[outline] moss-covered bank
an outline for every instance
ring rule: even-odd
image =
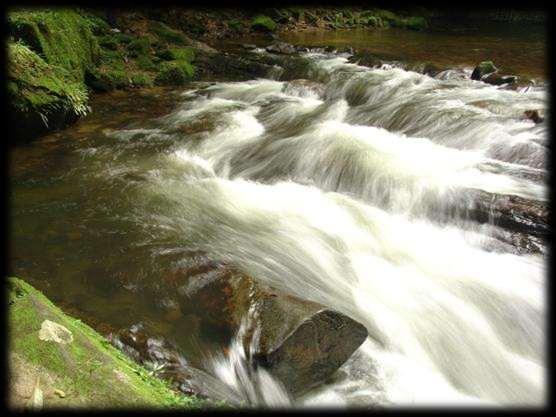
[[[414,30],[423,30],[428,26],[427,11],[408,9],[396,11],[382,9],[370,6],[366,7],[346,6],[342,7],[326,6],[322,7],[302,6],[292,7],[264,8],[249,8],[244,10],[232,9],[175,8],[144,10],[144,14],[178,28],[189,35],[205,40],[227,38],[254,32],[278,33],[311,29],[319,29],[330,30],[356,28],[381,29],[392,27],[404,28]]]
[[[206,401],[174,392],[161,380],[130,360],[86,324],[65,314],[48,300],[44,295],[19,278],[8,278],[6,282],[8,286],[9,365],[9,404],[11,408],[26,408],[38,380],[38,385],[43,394],[43,408],[50,408],[162,408],[199,409],[210,405]],[[73,341],[66,344],[39,339],[39,332],[45,319],[63,326],[72,333]]]
[[[119,89],[149,87],[155,85],[182,85],[191,80],[215,76],[214,72],[221,73],[214,63],[217,51],[199,40],[211,40],[234,37],[256,32],[275,33],[312,27],[331,30],[354,27],[383,28],[394,26],[420,30],[427,26],[426,18],[406,13],[402,15],[382,9],[366,9],[349,7],[337,8],[332,7],[318,8],[286,7],[237,10],[227,9],[208,10],[187,8],[148,9],[125,12],[112,11],[109,19],[105,10],[70,8],[52,8],[14,9],[8,12],[8,93],[12,141],[19,142],[32,139],[51,130],[58,129],[76,120],[89,111],[88,96],[91,92],[103,92]],[[240,72],[242,65],[232,63],[233,57],[229,57],[227,67]],[[246,74],[253,73],[248,64]]]
[[[166,85],[181,85],[195,76],[195,51],[189,45],[194,42],[181,32],[170,28],[163,23],[151,21],[137,16],[133,19],[121,20],[123,30],[111,28],[103,14],[79,9],[55,8],[11,10],[8,14],[8,57],[7,86],[12,141],[18,142],[32,139],[51,130],[61,128],[91,110],[87,107],[89,93],[140,87],[149,87],[155,84]]]

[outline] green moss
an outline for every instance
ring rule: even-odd
[[[143,70],[148,71],[155,71],[159,68],[158,67],[149,56],[143,55],[144,56],[139,56],[136,60],[137,67]]]
[[[115,51],[104,49],[101,52],[101,66],[110,67],[111,69],[124,70],[125,68],[124,57],[123,53],[118,50]]]
[[[251,25],[251,29],[256,31],[271,32],[275,31],[277,27],[276,23],[269,17],[264,15],[257,15],[252,21]]]
[[[71,113],[75,115],[82,115],[88,112],[87,101],[88,97],[84,85],[74,79],[69,71],[59,66],[50,65],[26,46],[21,43],[8,42],[8,82],[11,87],[8,91],[11,106],[18,112],[30,114],[37,113],[47,125],[50,117],[54,115]]]
[[[114,36],[119,43],[128,44],[134,40],[135,39],[137,39],[135,37],[124,33],[118,33],[114,35]]]
[[[150,41],[146,38],[140,38],[132,41],[127,45],[127,48],[130,53],[130,55],[135,56],[145,55],[149,53],[150,49]]]
[[[80,14],[84,20],[86,24],[94,35],[99,36],[105,35],[110,33],[110,27],[106,21],[100,17],[91,13],[88,13],[81,10]]]
[[[98,38],[98,40],[99,44],[104,48],[106,48],[110,50],[117,50],[119,44],[118,40],[115,36],[111,35],[104,35]]]
[[[167,383],[149,374],[144,368],[134,363],[114,347],[105,339],[84,323],[66,315],[43,295],[28,284],[17,278],[8,278],[8,291],[10,303],[8,313],[10,352],[18,355],[26,363],[38,367],[57,381],[56,388],[69,393],[64,400],[45,399],[45,406],[67,407],[84,406],[99,408],[132,407],[181,408],[193,409],[208,406],[207,402],[196,398],[182,395],[171,390]],[[73,342],[65,345],[40,340],[37,335],[45,318],[65,327],[72,332]],[[18,368],[17,372],[25,372],[26,368]]]
[[[155,79],[155,83],[159,85],[182,85],[193,78],[195,72],[194,68],[188,61],[176,60],[163,63],[160,71]]]
[[[165,60],[184,60],[190,62],[194,60],[195,56],[194,49],[192,48],[168,48],[159,52],[157,55],[161,58]]]
[[[131,82],[133,86],[138,87],[152,87],[153,85],[153,81],[151,76],[145,73],[133,73],[131,76]]]
[[[228,26],[233,30],[237,32],[241,32],[244,28],[244,26],[242,22],[234,19],[235,20],[231,20],[228,22]]]
[[[117,89],[125,89],[131,85],[131,81],[125,70],[102,67],[99,69],[92,70],[87,73],[86,80],[87,84],[94,90],[100,92],[105,92]]]
[[[187,44],[187,39],[183,33],[177,30],[172,29],[163,23],[158,21],[151,21],[149,27],[151,31],[162,39],[168,42],[176,44]]]
[[[478,66],[477,64],[477,68],[479,68],[482,73],[485,74],[491,73],[497,71],[497,68],[492,61],[482,61]]]
[[[9,32],[13,39],[22,41],[49,64],[65,68],[75,80],[82,81],[86,70],[97,62],[99,53],[99,46],[91,31],[91,22],[83,18],[73,10],[65,9],[39,9],[25,10],[22,9],[8,13],[8,22]]]

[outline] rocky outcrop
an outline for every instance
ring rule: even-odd
[[[187,304],[194,298],[196,307],[202,314],[191,320],[196,322],[195,328],[216,328],[220,334],[234,335],[248,322],[248,327],[242,330],[241,343],[253,367],[265,367],[274,377],[278,378],[293,397],[298,396],[329,378],[367,338],[367,332],[364,326],[342,314],[319,304],[307,301],[266,286],[222,263],[213,261],[200,251],[181,255],[190,260],[189,266],[174,270],[163,279],[169,292],[175,294],[172,301],[165,304],[177,306]],[[114,334],[119,347],[131,353],[132,357],[142,363],[157,358],[158,362],[167,363],[168,377],[185,392],[211,397],[215,396],[212,378],[202,370],[194,369],[176,354],[176,349],[141,327]],[[251,348],[255,353],[250,357]],[[227,395],[226,389],[220,389]]]
[[[273,70],[273,66],[265,63],[256,58],[242,55],[223,52],[216,54],[199,54],[197,59],[198,71],[198,77],[203,80],[234,81],[243,81],[256,78],[261,78],[265,77]]]

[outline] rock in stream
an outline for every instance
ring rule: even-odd
[[[204,265],[197,264],[200,257],[198,251],[193,258],[197,260],[189,266],[173,272],[170,282],[177,286],[176,290],[181,296],[178,303],[194,302],[199,310],[211,312],[204,316],[201,326],[225,328],[232,334],[237,332],[245,318],[249,316],[252,324],[243,335],[242,345],[246,348],[252,345],[256,333],[254,356],[249,359],[255,367],[261,366],[279,380],[293,397],[297,397],[331,377],[334,373],[367,338],[367,330],[363,325],[340,313],[321,305],[292,296],[264,285],[224,264],[212,261],[203,255]],[[165,370],[182,391],[214,399],[233,398],[238,395],[206,372],[192,367],[178,354],[178,349],[168,342],[149,334],[142,326],[135,326],[112,337],[112,341],[137,361],[166,363]]]

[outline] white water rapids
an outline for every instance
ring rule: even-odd
[[[545,108],[545,90],[512,91],[469,80],[435,78],[396,68],[371,69],[348,63],[344,57],[307,54],[314,64],[310,82],[284,82],[267,79],[233,83],[220,83],[184,93],[183,103],[171,114],[159,120],[159,128],[109,133],[122,141],[122,150],[111,150],[115,162],[119,152],[133,152],[134,147],[171,143],[164,151],[140,159],[133,168],[147,174],[136,214],[149,228],[152,241],[196,247],[283,291],[326,305],[366,325],[370,337],[338,372],[336,380],[296,400],[289,399],[267,373],[256,376],[260,396],[245,388],[255,384],[237,369],[248,365],[238,342],[231,349],[233,357],[214,359],[215,374],[245,393],[245,402],[257,405],[335,406],[362,405],[542,405],[545,401],[545,259],[540,255],[519,255],[507,252],[492,236],[495,226],[474,224],[463,215],[446,222],[437,221],[450,207],[465,211],[469,189],[546,201],[546,186],[536,178],[546,174],[546,128],[522,117],[524,110]],[[206,127],[193,131],[184,129],[197,123]]]

